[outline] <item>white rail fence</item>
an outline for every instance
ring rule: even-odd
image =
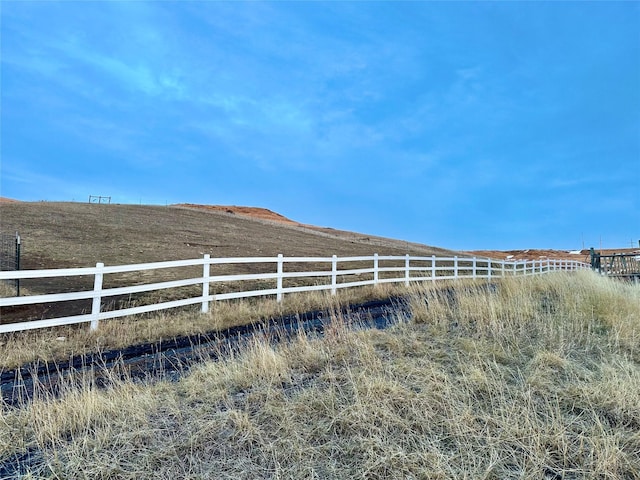
[[[565,260],[500,261],[483,258],[453,257],[384,256],[324,257],[285,257],[281,254],[276,257],[212,258],[208,255],[198,259],[114,266],[107,266],[98,262],[95,267],[39,270],[6,271],[0,272],[0,280],[34,279],[60,277],[93,276],[93,290],[50,294],[0,298],[0,307],[8,307],[92,299],[91,313],[71,316],[4,324],[0,324],[0,333],[4,333],[89,322],[92,330],[97,329],[99,321],[197,304],[201,304],[201,312],[207,313],[211,301],[274,295],[279,303],[287,293],[330,290],[333,295],[338,289],[386,283],[403,283],[408,286],[412,282],[435,281],[451,279],[489,279],[511,275],[531,275],[563,270],[575,270],[590,269],[589,265],[581,262]],[[103,288],[104,276],[113,274],[198,266],[202,268],[202,275],[195,278],[190,278],[114,288]],[[103,300],[113,297],[190,286],[201,285],[201,294],[188,298],[108,311],[102,310]],[[230,264],[275,264],[275,271],[263,273],[212,275],[212,267]],[[210,292],[212,284],[228,282],[259,281],[274,280],[275,287],[215,294]],[[285,266],[289,264],[327,265],[327,269],[320,271],[286,271]],[[315,277],[315,284],[299,286],[284,286],[284,279],[304,279],[313,281]],[[347,267],[340,270],[341,263]]]

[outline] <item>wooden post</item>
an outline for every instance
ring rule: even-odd
[[[474,255],[472,262],[472,278],[475,279],[476,279],[476,275],[477,261],[476,257]]]
[[[207,313],[209,309],[209,300],[208,302],[210,284],[209,280],[210,274],[210,255],[205,253],[203,264],[203,281],[202,298],[203,296],[201,311],[203,313]]]
[[[97,271],[94,278],[94,292],[92,304],[92,318],[90,326],[90,330],[93,331],[97,329],[99,320],[99,315],[101,307],[101,293],[103,282],[103,273],[104,263],[97,263],[96,266]]]
[[[16,230],[15,251],[15,270],[18,271],[20,270],[21,242],[21,238],[18,232]],[[16,296],[19,297],[20,295],[20,279],[15,279],[16,289]]]
[[[405,262],[405,286],[407,287],[409,286],[410,272],[410,255],[406,253]]]
[[[458,257],[456,256],[454,256],[454,278],[457,279],[458,277]]]
[[[332,258],[332,263],[331,290],[331,294],[335,296],[337,289],[337,255],[333,255]]]
[[[435,281],[436,277],[436,259],[435,255],[432,255],[431,260],[431,277],[432,281]]]
[[[379,281],[379,260],[378,255],[376,252],[374,255],[374,285],[377,286]]]
[[[277,267],[277,301],[279,304],[282,300],[283,292],[282,293],[283,287],[283,254],[278,254]]]

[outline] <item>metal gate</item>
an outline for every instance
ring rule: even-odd
[[[0,271],[15,271],[20,270],[20,261],[21,239],[19,234],[16,231],[15,234],[0,233]],[[15,284],[16,292],[16,296],[20,296],[20,283],[19,279],[9,281]]]
[[[640,254],[636,253],[615,253],[608,255],[601,255],[592,248],[590,250],[592,269],[602,274],[617,277],[627,277],[633,279],[640,279]]]

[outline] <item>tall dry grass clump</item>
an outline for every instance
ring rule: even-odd
[[[415,322],[428,324],[433,330],[440,328],[498,340],[505,347],[511,345],[522,346],[522,337],[535,340],[535,345],[555,348],[576,346],[602,348],[604,339],[609,347],[620,347],[637,358],[640,341],[640,289],[637,284],[626,283],[595,275],[591,272],[576,272],[530,277],[508,277],[495,284],[477,283],[471,282],[442,288],[436,284],[425,284],[415,287],[411,299]]]
[[[640,478],[640,366],[637,343],[640,317],[639,287],[583,274],[504,280],[493,285],[459,284],[452,289],[413,288],[410,295],[414,319],[386,330],[349,330],[338,322],[320,339],[302,335],[278,346],[257,338],[231,357],[201,365],[176,382],[133,383],[116,381],[107,389],[70,387],[60,399],[42,397],[21,409],[4,409],[0,417],[0,474],[35,478],[175,479],[182,478],[313,478],[622,479]]]

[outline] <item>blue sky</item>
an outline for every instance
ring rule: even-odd
[[[22,200],[87,200],[89,195],[109,195],[117,203],[169,204],[181,202],[262,206],[302,222],[460,249],[563,248],[628,246],[640,239],[640,2],[486,2],[482,3],[398,2],[28,2],[4,1],[1,5],[1,195]]]

